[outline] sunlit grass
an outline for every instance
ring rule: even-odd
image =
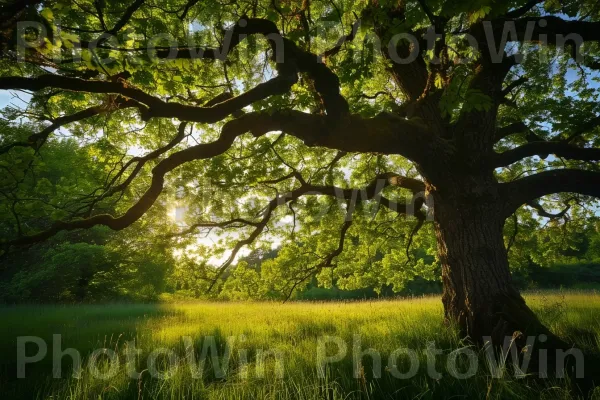
[[[0,308],[3,327],[1,335],[1,384],[4,398],[102,399],[162,398],[175,399],[313,399],[448,398],[454,396],[458,398],[570,398],[567,381],[550,381],[542,388],[507,375],[501,379],[492,379],[483,362],[474,377],[462,380],[450,376],[445,368],[447,356],[452,350],[466,346],[453,330],[442,324],[442,307],[439,297],[427,297],[407,300],[315,303],[213,303],[205,302],[147,305],[20,306]],[[567,293],[549,292],[527,294],[528,302],[546,324],[559,334],[582,346],[600,351],[600,295],[593,293]],[[216,377],[208,361],[202,378],[194,378],[185,357],[184,335],[190,337],[197,362],[206,336],[213,336],[222,357],[227,340],[234,340],[226,377]],[[48,343],[48,356],[43,360],[27,367],[27,379],[16,379],[16,336],[39,336]],[[61,334],[62,348],[75,348],[83,355],[84,369],[80,380],[70,377],[71,359],[64,356],[62,379],[52,379],[52,334]],[[317,340],[326,335],[339,337],[348,345],[348,353],[343,359],[328,366],[324,377],[317,375]],[[411,379],[395,379],[386,368],[389,355],[398,348],[413,348],[419,356],[419,373]],[[113,349],[118,353],[120,362],[117,374],[107,380],[92,376],[86,364],[92,351],[99,348]],[[171,348],[179,357],[173,376],[166,379],[153,378],[147,368],[148,355],[158,348]],[[382,378],[372,379],[371,358],[364,357],[364,368],[356,379],[353,375],[352,347],[354,335],[360,335],[361,349],[374,348],[382,355]],[[443,375],[439,380],[428,377],[425,349],[432,341],[445,352],[438,359],[437,368]],[[284,378],[277,377],[273,355],[265,358],[264,376],[260,378],[256,362],[260,349],[282,353]],[[128,376],[125,366],[125,352],[132,340],[141,351],[135,362],[137,372],[144,371],[135,379]],[[407,357],[399,357],[397,369],[406,373],[410,366]],[[158,370],[167,371],[167,356],[157,357]],[[241,349],[245,350],[248,364],[244,364]],[[36,352],[33,345],[26,354]],[[466,369],[465,359],[458,363]],[[101,370],[106,358],[98,364]]]

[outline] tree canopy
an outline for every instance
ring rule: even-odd
[[[278,250],[277,256],[261,264],[261,278],[269,282],[268,290],[290,295],[316,276],[320,284],[350,289],[391,286],[398,291],[415,276],[438,280],[447,237],[436,232],[437,194],[462,186],[460,220],[477,204],[494,197],[493,213],[500,217],[512,266],[564,260],[566,250],[597,226],[594,198],[600,195],[599,140],[600,9],[596,1],[305,0],[301,2],[262,0],[234,1],[203,0],[65,1],[28,0],[2,6],[0,30],[0,88],[14,93],[0,120],[0,213],[5,258],[25,247],[67,236],[72,249],[56,247],[48,257],[57,265],[79,262],[68,251],[81,251],[87,266],[107,274],[137,274],[150,257],[175,257],[180,269],[192,271],[204,292],[220,286],[232,263],[249,249]],[[110,246],[125,246],[139,256],[108,263],[129,266],[114,270],[103,267],[115,253],[97,248],[107,227],[120,232]],[[233,272],[234,281],[252,282],[252,268]]]

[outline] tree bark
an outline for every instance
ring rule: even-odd
[[[480,345],[492,345],[496,350],[508,343],[514,343],[521,358],[528,338],[535,337],[533,348],[526,350],[532,354],[528,372],[534,379],[543,369],[551,375],[562,373],[572,375],[576,370],[571,360],[564,366],[557,362],[558,351],[568,351],[573,346],[555,335],[543,325],[527,305],[512,281],[503,235],[504,218],[498,207],[504,206],[494,198],[494,190],[487,190],[495,185],[476,184],[466,187],[454,181],[455,185],[452,189],[445,187],[440,191],[428,184],[429,190],[434,199],[435,227],[438,245],[438,253],[442,268],[443,294],[442,299],[447,323],[457,327],[463,336]],[[590,395],[600,374],[600,360],[594,354],[585,354],[584,379],[574,380],[574,389],[584,396]],[[545,349],[547,356],[545,365],[539,364],[539,349]]]
[[[83,276],[79,278],[77,282],[77,286],[75,292],[75,298],[77,302],[83,302],[85,299],[87,294],[90,278],[86,276]]]
[[[469,187],[457,185],[451,190],[444,192],[432,191],[435,211],[435,228],[438,245],[438,253],[442,267],[443,299],[445,318],[448,322],[457,326],[463,335],[478,343],[490,341],[501,346],[506,336],[511,337],[518,331],[525,335],[551,334],[539,321],[527,305],[512,281],[503,236],[504,219],[499,209],[500,205],[486,189],[494,186],[482,184]]]

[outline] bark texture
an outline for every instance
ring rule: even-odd
[[[454,181],[454,185],[440,188],[428,185],[429,195],[433,196],[435,207],[435,229],[438,246],[438,255],[442,264],[443,300],[446,323],[458,328],[463,336],[480,345],[491,345],[498,351],[507,343],[513,343],[522,359],[526,354],[531,357],[527,372],[531,378],[544,377],[545,372],[552,377],[568,376],[576,378],[577,368],[583,367],[584,379],[573,379],[574,390],[586,398],[591,394],[600,376],[600,360],[593,354],[586,354],[584,365],[579,367],[572,357],[563,362],[562,354],[571,350],[573,346],[554,334],[540,322],[534,312],[530,309],[514,284],[511,276],[503,234],[504,218],[501,207],[505,206],[497,200],[497,184],[489,185],[493,178],[470,177]],[[527,339],[535,338],[532,348],[527,348]],[[544,362],[540,357],[540,350],[544,350]]]
[[[530,310],[514,285],[510,273],[506,251],[503,240],[502,230],[504,223],[499,217],[495,206],[484,204],[467,209],[457,207],[451,203],[447,205],[436,203],[436,219],[435,223],[439,257],[442,263],[443,299],[446,320],[456,323],[464,335],[479,343],[484,343],[488,337],[495,343],[501,344],[506,336],[512,336],[517,332],[537,334],[547,332]]]

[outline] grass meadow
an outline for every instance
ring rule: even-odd
[[[507,398],[556,399],[572,398],[566,380],[549,380],[543,382],[517,378],[507,371],[502,378],[492,378],[482,351],[478,353],[478,369],[471,378],[457,379],[447,371],[447,360],[452,351],[467,346],[452,329],[442,326],[442,307],[439,296],[389,301],[306,303],[222,303],[200,302],[138,305],[134,304],[47,306],[39,305],[0,307],[1,332],[0,384],[3,399],[368,399]],[[527,293],[526,300],[553,331],[582,347],[600,352],[600,293]],[[18,336],[38,336],[47,343],[47,356],[25,367],[26,379],[17,379],[17,340]],[[212,337],[222,367],[227,343],[231,340],[228,367],[225,376],[216,376],[209,356],[200,374],[189,366],[191,350],[195,355],[196,366],[207,337]],[[61,334],[61,349],[74,348],[82,354],[82,371],[78,379],[72,376],[72,358],[65,356],[62,361],[62,378],[53,378],[53,339],[53,334]],[[347,355],[319,369],[317,359],[318,342],[326,336],[337,337],[347,345]],[[382,376],[373,379],[372,358],[366,355],[354,374],[353,360],[355,335],[360,335],[360,349],[375,348],[382,356]],[[418,358],[418,370],[410,380],[394,376],[393,369],[407,374],[415,361],[400,353],[390,365],[387,358],[398,348],[413,348]],[[433,342],[443,353],[435,357],[437,370],[442,375],[431,377],[428,372],[426,347]],[[470,365],[468,357],[458,356],[456,360],[456,371],[466,373]],[[325,347],[327,356],[336,354],[339,345],[328,343]],[[27,357],[35,354],[38,347],[30,343],[25,348]],[[170,349],[172,353],[156,352],[151,362],[151,353],[159,348]],[[151,371],[163,372],[166,376],[152,376]],[[118,362],[109,360],[110,355],[118,357]],[[139,351],[133,352],[132,340]],[[89,366],[93,357],[94,373]],[[111,349],[95,353],[100,348]]]

